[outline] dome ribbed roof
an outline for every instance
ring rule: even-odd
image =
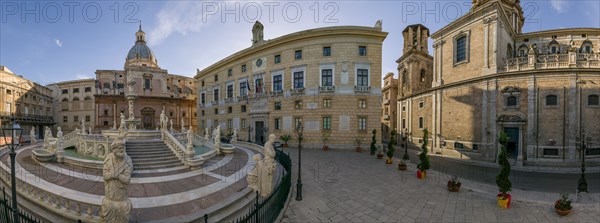
[[[143,32],[140,25],[139,29],[136,33],[136,41],[133,47],[129,51],[126,57],[125,67],[126,66],[134,65],[141,66],[154,67],[158,67],[157,60],[153,52],[147,45],[145,41],[145,32]]]

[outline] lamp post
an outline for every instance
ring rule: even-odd
[[[588,192],[587,189],[587,182],[585,178],[585,162],[586,150],[588,146],[588,145],[591,141],[591,137],[585,137],[585,131],[583,128],[581,131],[581,137],[577,137],[576,139],[581,149],[580,148],[581,158],[581,175],[579,180],[578,181],[578,185],[577,190],[579,193],[582,192]]]
[[[302,199],[302,191],[301,172],[301,155],[303,135],[303,125],[301,124],[296,128],[296,132],[298,140],[298,170],[297,187],[296,201],[301,201]]]
[[[17,199],[16,187],[15,158],[16,155],[15,150],[18,146],[18,142],[21,136],[23,130],[20,125],[15,122],[14,118],[11,118],[11,124],[9,124],[4,128],[2,129],[2,133],[6,143],[8,141],[6,136],[11,137],[11,143],[7,145],[11,151],[9,153],[11,161],[11,184],[12,198],[13,220],[15,223],[19,222],[18,218],[19,218],[18,214]],[[17,141],[15,144],[15,139]]]

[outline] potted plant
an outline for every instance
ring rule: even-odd
[[[428,130],[424,128],[423,133],[423,143],[421,147],[422,151],[419,155],[420,162],[417,166],[418,170],[417,173],[417,177],[420,179],[425,179],[426,174],[426,170],[428,170],[430,166],[429,159],[427,154],[428,134]]]
[[[407,168],[407,166],[404,160],[399,160],[398,169],[401,170],[406,170]]]
[[[557,213],[558,214],[561,216],[565,216],[569,214],[572,210],[572,208],[571,204],[572,200],[568,198],[568,193],[563,193],[560,195],[560,199],[556,201],[554,206]]]
[[[461,182],[459,181],[457,176],[456,175],[452,177],[451,180],[448,181],[447,186],[449,191],[452,192],[458,192],[460,188],[461,184]]]
[[[323,146],[323,150],[326,151],[330,148],[328,146],[327,143],[329,139],[329,134],[324,132],[322,135]]]
[[[288,143],[286,143],[292,139],[292,138],[291,134],[284,134],[280,136],[280,140],[282,140],[284,142],[283,147],[288,147]]]
[[[506,145],[508,141],[508,137],[505,132],[501,132],[499,136],[498,141],[501,146],[501,151],[498,158],[499,165],[501,166],[500,173],[496,177],[496,183],[499,188],[500,194],[497,195],[498,205],[502,208],[510,208],[511,195],[506,193],[511,190],[512,184],[509,178],[510,171],[511,169],[510,164],[507,157]]]
[[[392,130],[391,134],[390,135],[390,139],[388,143],[388,147],[386,155],[387,155],[386,164],[393,164],[392,159],[395,152],[394,144],[396,144],[396,137],[395,139],[396,134],[396,130]]]
[[[357,136],[359,137],[355,139],[355,142],[357,146],[356,148],[356,152],[360,152],[359,153],[362,151],[361,144],[363,139],[362,136]]]
[[[372,141],[370,147],[370,155],[375,155],[375,153],[377,149],[376,144],[375,146],[376,142],[375,143],[376,139],[376,129],[373,129],[372,132]]]

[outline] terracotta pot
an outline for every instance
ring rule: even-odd
[[[323,150],[326,151],[330,148],[327,146],[323,146]]]
[[[377,154],[377,159],[382,159],[383,158],[383,154],[381,153],[379,154]]]
[[[398,164],[398,169],[401,170],[406,170],[407,169],[407,165],[405,164],[400,164],[402,163]]]
[[[360,153],[362,151],[361,147],[356,147],[356,152]]]
[[[425,179],[426,175],[426,171],[422,171],[418,170],[417,173],[417,178],[420,179]]]
[[[392,159],[388,158],[386,160],[386,164],[392,164],[393,163]]]
[[[288,146],[287,142],[283,144],[283,147],[287,148]]]
[[[561,210],[555,207],[555,208],[556,213],[560,216],[566,216],[570,214],[572,210],[573,209],[565,210]],[[559,203],[559,201],[558,199],[555,203],[555,206]]]
[[[498,206],[502,208],[510,208],[511,196],[510,194],[506,194],[505,198],[504,196],[503,198],[502,194],[498,194],[497,196]]]

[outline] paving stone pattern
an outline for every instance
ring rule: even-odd
[[[410,163],[408,171],[398,171],[396,159],[392,165],[386,165],[384,160],[379,160],[365,152],[308,150],[304,149],[302,155],[303,201],[295,201],[295,185],[297,177],[293,178],[294,187],[293,196],[282,222],[600,222],[600,208],[599,204],[583,207],[578,207],[568,216],[559,218],[551,204],[525,202],[514,200],[509,209],[499,209],[495,196],[467,190],[464,184],[459,193],[452,193],[447,190],[446,184],[449,176],[430,171],[432,177],[422,181],[417,179],[415,165]],[[292,148],[284,148],[289,151],[293,161],[297,162],[297,150]],[[294,163],[294,175],[296,175],[298,166]]]

